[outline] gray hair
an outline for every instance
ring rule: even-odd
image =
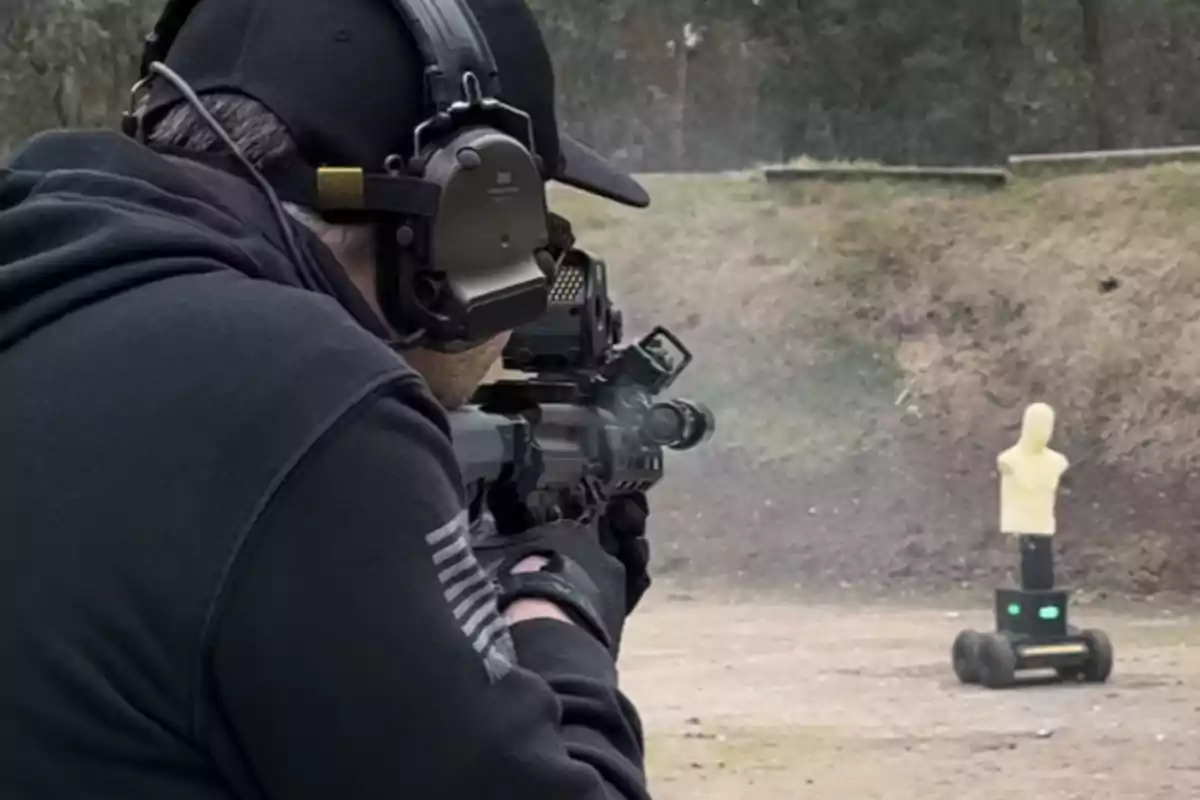
[[[261,103],[244,95],[228,93],[214,93],[201,96],[201,104],[221,125],[252,165],[259,169],[268,169],[276,162],[295,157],[298,147],[283,122]],[[170,110],[147,134],[150,144],[198,153],[223,151],[227,149],[223,141],[217,137],[207,123],[188,102],[181,102]],[[373,258],[374,246],[373,234],[369,226],[330,225],[314,211],[288,203],[283,203],[289,214],[313,230],[344,264],[361,265]]]
[[[281,120],[258,101],[243,95],[224,93],[216,93],[201,96],[201,104],[221,125],[250,162],[259,169],[269,168],[276,161],[296,156],[297,145]],[[223,151],[226,147],[204,120],[188,102],[181,102],[171,109],[149,132],[148,139],[151,144],[199,153]]]

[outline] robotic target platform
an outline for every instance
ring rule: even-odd
[[[994,609],[996,625],[995,632],[960,631],[951,648],[953,670],[960,682],[996,689],[1019,684],[1017,673],[1039,670],[1052,670],[1061,681],[1107,682],[1113,666],[1112,644],[1102,630],[1076,628],[1068,622],[1069,589],[1055,586],[1052,541],[1056,531],[1055,502],[1061,477],[1069,465],[1064,455],[1048,448],[1054,425],[1054,410],[1044,403],[1034,403],[1025,410],[1019,442],[999,455],[1001,531],[1016,537],[1021,560],[1019,588],[996,588]]]

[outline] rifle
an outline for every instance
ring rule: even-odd
[[[562,251],[546,314],[539,321],[514,330],[502,353],[502,367],[531,376],[525,379],[506,379],[480,387],[467,406],[450,413],[454,447],[476,512],[486,504],[500,533],[566,518],[586,524],[602,516],[609,502],[620,495],[646,492],[661,480],[664,470],[664,449],[686,451],[709,439],[715,428],[714,414],[705,405],[688,399],[657,399],[694,359],[680,339],[661,325],[633,344],[623,345],[623,317],[609,297],[606,264],[572,243]]]

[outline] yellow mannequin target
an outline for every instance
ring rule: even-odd
[[[1053,536],[1056,531],[1055,502],[1061,478],[1069,465],[1068,459],[1060,453],[1049,448],[1048,444],[1053,432],[1055,413],[1046,403],[1033,403],[1025,410],[1019,441],[997,457],[997,464],[1000,474],[1000,528],[1002,532],[1022,536]]]

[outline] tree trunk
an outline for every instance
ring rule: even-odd
[[[978,77],[968,84],[979,89],[975,107],[980,121],[974,144],[974,161],[978,164],[1004,164],[1016,145],[1018,121],[1017,110],[1009,100],[1009,90],[1018,70],[1021,54],[1022,0],[993,0],[977,4],[967,23],[966,46],[972,60],[978,59]]]
[[[1102,150],[1115,148],[1115,140],[1110,116],[1108,84],[1104,58],[1104,29],[1105,15],[1104,0],[1079,0],[1081,12],[1081,40],[1083,60],[1088,69],[1090,86],[1088,100],[1095,129],[1096,147]]]
[[[676,171],[687,171],[687,111],[689,95],[689,87],[688,83],[691,54],[684,34],[681,30],[675,50],[676,76],[672,138],[672,160]]]
[[[1016,104],[1010,96],[1012,86],[1020,68],[1023,52],[1022,32],[1023,28],[1023,0],[1003,0],[999,5],[1002,11],[998,22],[997,40],[994,44],[992,58],[993,106],[993,130],[997,145],[996,154],[1000,163],[1006,163],[1008,157],[1016,148],[1019,131],[1019,112]]]

